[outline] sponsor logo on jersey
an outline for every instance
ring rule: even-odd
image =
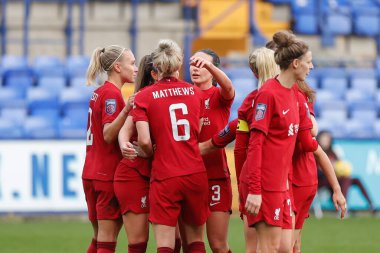
[[[288,136],[293,136],[298,133],[299,128],[299,124],[295,124],[291,123],[289,126],[288,132]]]
[[[141,208],[146,208],[147,206],[147,196],[143,196],[141,199]]]
[[[108,115],[113,115],[111,114],[115,113],[116,109],[116,100],[114,99],[108,99],[104,102],[106,102],[105,110]]]
[[[282,208],[279,208],[275,209],[275,210],[274,214],[275,212],[274,220],[279,220],[280,217],[279,217],[281,209]]]
[[[265,104],[257,104],[256,108],[255,119],[257,121],[264,119],[267,105]]]

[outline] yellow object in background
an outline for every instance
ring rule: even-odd
[[[128,100],[128,97],[134,94],[134,84],[125,83],[122,87],[121,90],[123,98],[125,102]]]
[[[346,177],[350,176],[352,172],[352,168],[351,164],[347,161],[341,160],[339,160],[334,163],[334,169],[337,177]]]

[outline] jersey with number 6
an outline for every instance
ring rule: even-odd
[[[107,123],[111,123],[124,108],[125,104],[120,91],[115,85],[109,82],[105,82],[105,84],[95,90],[90,101],[88,117],[86,158],[82,175],[82,179],[92,179],[106,181],[112,181],[114,176],[115,169],[122,158],[118,143],[116,140],[114,143],[108,144],[104,141],[103,130],[103,126]]]
[[[152,140],[156,145],[152,166],[152,171],[151,180],[162,180],[173,177],[193,174],[206,171],[200,153],[198,145],[200,120],[203,116],[203,95],[201,90],[192,85],[174,78],[165,78],[139,92],[135,98],[135,107],[132,112],[134,122],[143,121],[148,121]]]

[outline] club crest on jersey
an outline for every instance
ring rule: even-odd
[[[257,104],[256,108],[255,119],[256,121],[264,119],[265,114],[267,105],[265,104]]]
[[[228,124],[224,129],[219,132],[218,135],[219,137],[223,137],[229,134],[230,130],[230,128]]]
[[[114,99],[108,99],[104,102],[106,102],[105,110],[108,115],[113,115],[111,114],[115,113],[116,109],[116,100]]]
[[[205,100],[205,109],[210,109],[210,104],[209,106],[210,100],[210,98],[209,98]]]

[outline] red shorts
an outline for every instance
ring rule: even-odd
[[[289,191],[291,201],[292,205],[292,211],[295,213],[297,213],[297,211],[294,200],[293,187],[290,186],[288,191]]]
[[[292,187],[293,189],[293,193],[294,197],[295,205],[297,209],[295,228],[296,229],[302,229],[305,219],[309,217],[309,210],[313,200],[316,194],[317,189],[317,185],[309,186],[297,186],[293,185]]]
[[[210,179],[208,180],[209,190],[209,201],[210,211],[212,212],[219,211],[224,212],[228,212],[232,213],[232,190],[230,177],[225,179]]]
[[[120,206],[120,210],[123,215],[129,211],[138,214],[149,213],[149,191],[150,185],[149,178],[141,175],[136,170],[132,168],[128,168],[128,172],[126,174],[128,179],[121,181],[114,181],[114,190]]]
[[[293,229],[292,222],[293,210],[293,202],[290,191],[286,191],[285,196],[286,196],[284,209],[283,216],[283,223],[282,228],[285,229]]]
[[[210,213],[208,202],[208,181],[206,173],[198,173],[184,176],[175,177],[160,181],[154,181],[151,183],[150,194],[150,209],[149,220],[153,223],[175,227],[180,216],[185,223],[198,226],[203,225],[206,221]]]
[[[113,182],[109,181],[89,180],[83,179],[83,186],[87,204],[88,208],[88,214],[89,220],[93,222],[97,220],[112,220],[120,218],[120,208],[116,197],[114,191]]]
[[[249,192],[248,186],[249,185],[244,182],[240,182],[239,185],[239,206],[240,216],[243,220],[242,215],[247,216],[247,213],[245,207],[246,200]]]
[[[274,192],[262,190],[262,202],[261,207],[259,213],[255,216],[248,214],[247,217],[248,225],[253,226],[257,223],[261,221],[265,222],[266,224],[279,227],[283,227],[284,221],[284,211],[286,207],[286,192]]]

